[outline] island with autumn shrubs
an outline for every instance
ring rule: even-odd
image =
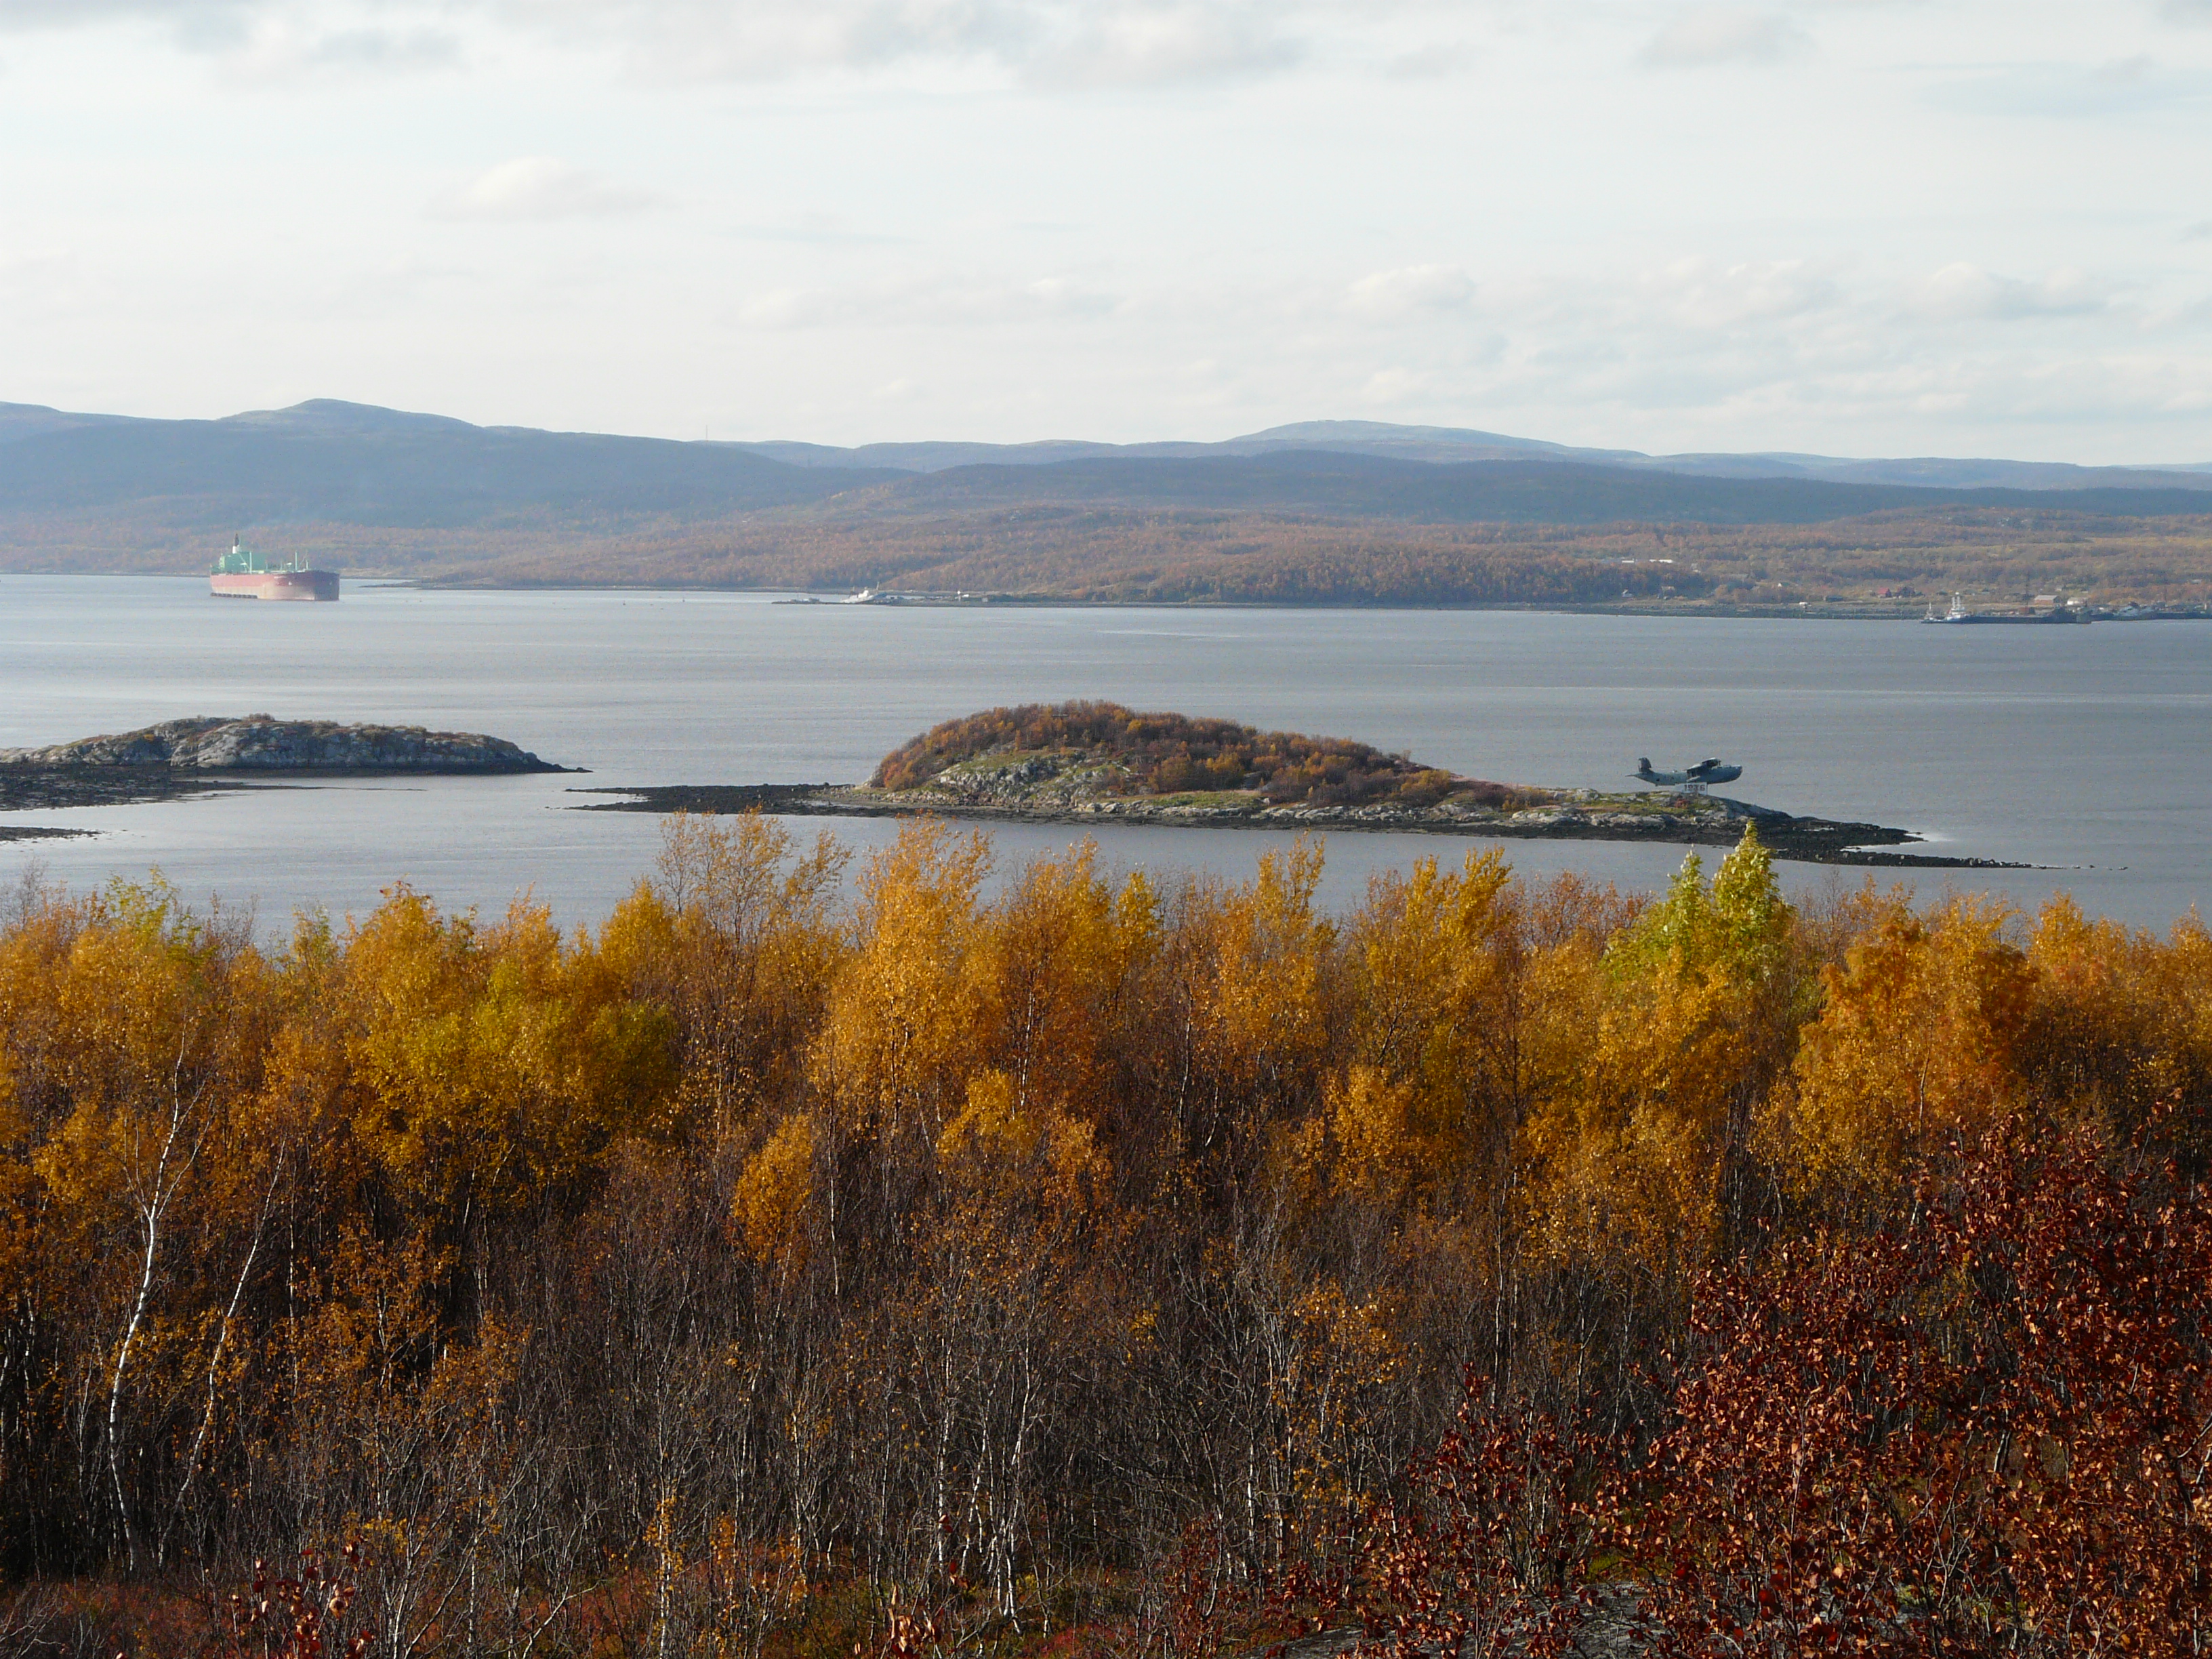
[[[1461,775],[1358,741],[1259,730],[1231,720],[1134,710],[1105,701],[994,708],[935,726],[884,757],[866,784],[703,785],[595,790],[617,797],[598,810],[883,817],[927,814],[974,819],[1232,828],[1413,832],[1485,836],[1734,844],[1750,823],[1777,856],[1817,862],[1993,867],[1993,861],[1890,850],[1920,840],[1909,830],[1801,817],[1705,793],[1614,792],[1501,783]]]

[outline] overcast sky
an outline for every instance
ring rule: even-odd
[[[517,424],[717,438],[1218,438],[1283,422],[1334,416],[1443,423],[1640,450],[1781,449],[2109,460],[2212,460],[2212,0],[1815,0],[1753,6],[1553,0],[0,0],[0,400],[193,417],[328,396]]]

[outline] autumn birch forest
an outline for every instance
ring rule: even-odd
[[[1755,839],[1654,896],[1516,874],[1494,850],[1386,875],[1341,914],[1317,907],[1318,847],[1260,859],[1249,880],[1107,872],[1091,848],[994,871],[989,842],[923,821],[866,860],[760,819],[672,817],[655,872],[599,925],[564,933],[526,903],[489,921],[396,887],[372,915],[270,932],[149,883],[68,893],[27,879],[0,908],[0,1652],[46,1655],[689,1656],[1197,1659],[1357,1632],[1376,1654],[1559,1653],[1607,1616],[1650,1653],[2201,1654],[2212,1638],[2212,1241],[2201,1183],[2212,1140],[2212,939],[2193,915],[2164,933],[1869,885],[1785,903]]]

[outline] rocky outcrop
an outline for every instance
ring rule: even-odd
[[[1171,774],[1155,752],[1118,747],[1118,727],[1101,740],[1026,750],[997,744],[942,765],[968,727],[981,724],[984,737],[1011,731],[1029,742],[1054,724],[1128,715],[1116,705],[1071,704],[1054,709],[997,710],[938,728],[885,759],[876,777],[922,780],[897,787],[833,785],[671,786],[582,792],[622,797],[584,810],[894,817],[927,814],[992,820],[1331,831],[1358,830],[1522,838],[1661,842],[1731,847],[1751,822],[1776,856],[1815,862],[1915,866],[1998,867],[1991,861],[1886,850],[1921,839],[1901,828],[1803,817],[1694,790],[1672,793],[1510,787],[1420,767],[1401,757],[1382,757],[1364,781],[1334,765],[1332,756],[1380,757],[1370,746],[1340,744],[1324,753],[1314,740],[1276,734],[1264,742],[1306,745],[1319,759],[1287,769],[1273,751],[1243,757],[1225,769],[1235,786],[1154,793],[1143,781],[1212,776],[1213,761],[1200,769],[1184,750]],[[1132,732],[1146,722],[1176,722],[1211,741],[1224,730],[1261,742],[1246,728],[1155,715],[1128,717]],[[906,763],[916,746],[932,750],[933,772]],[[1376,780],[1390,793],[1373,799]]]
[[[485,775],[564,771],[507,740],[475,733],[434,732],[418,727],[277,720],[264,714],[245,718],[204,717],[171,720],[123,734],[99,736],[42,748],[0,750],[0,766],[42,769],[156,768],[202,774],[285,772]]]
[[[896,793],[896,799],[975,808],[992,808],[1033,811],[1082,810],[1089,802],[1114,798],[1105,793],[1113,781],[1125,775],[1125,769],[1091,755],[1064,753],[1036,753],[1002,762],[994,757],[948,769],[919,788]]]
[[[1120,797],[1002,800],[928,787],[901,793],[825,783],[813,784],[635,787],[575,792],[613,797],[581,810],[729,814],[757,811],[768,814],[891,818],[933,814],[959,818],[1084,825],[1109,823],[1216,829],[1273,829],[1310,832],[1372,831],[1463,836],[1486,838],[1650,842],[1729,848],[1740,838],[1747,819],[1756,819],[1761,839],[1776,857],[1802,861],[1881,867],[1990,869],[2026,867],[1984,859],[1952,857],[1895,848],[1919,839],[1908,830],[1873,824],[1805,818],[1729,802],[1740,811],[1503,811],[1444,806],[1267,807],[1255,799]]]

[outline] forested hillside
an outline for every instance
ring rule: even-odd
[[[599,927],[564,936],[527,904],[483,922],[401,888],[359,920],[304,919],[281,948],[155,884],[74,896],[26,884],[0,916],[0,1633],[11,1652],[448,1655],[1206,1655],[1347,1618],[1419,1647],[1573,1626],[1586,1589],[1635,1600],[1683,1652],[2187,1652],[2212,1637],[2212,1279],[2202,1174],[2212,1142],[2212,937],[2191,917],[2161,939],[2087,919],[2062,900],[2035,917],[1862,888],[1792,908],[1753,842],[1648,901],[1570,878],[1525,882],[1492,854],[1383,876],[1346,915],[1316,909],[1316,852],[1261,859],[1250,882],[1103,874],[1087,848],[987,877],[989,844],[924,822],[854,871],[833,842],[794,847],[771,821],[672,819],[656,873]]]
[[[848,453],[802,445],[697,443],[502,428],[322,400],[211,422],[126,421],[0,404],[0,571],[200,573],[235,532],[263,549],[348,573],[465,584],[955,590],[1083,603],[1790,607],[1837,601],[1917,615],[1913,601],[1959,588],[1990,600],[2061,590],[2091,601],[2212,604],[2212,480],[2199,473],[2039,469],[2011,464],[1899,463],[1881,481],[1729,473],[1729,457],[1655,459],[1464,434],[1322,422],[1217,446],[894,446]],[[1937,480],[1982,476],[2063,479],[2067,488],[1953,488]],[[1820,458],[1747,458],[1743,466],[1795,469]]]

